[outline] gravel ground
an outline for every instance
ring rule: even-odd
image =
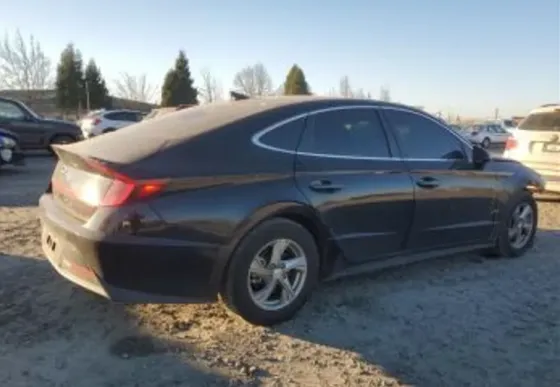
[[[19,386],[162,386],[395,386],[399,385],[436,386],[560,386],[560,260],[556,251],[560,240],[560,203],[539,202],[540,228],[535,249],[519,260],[483,260],[474,255],[452,257],[323,285],[296,319],[273,329],[250,326],[227,312],[221,305],[115,305],[80,289],[56,275],[42,257],[35,203],[48,181],[53,161],[47,157],[32,157],[25,169],[0,169],[0,386]]]

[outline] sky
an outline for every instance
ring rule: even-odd
[[[186,51],[196,85],[200,85],[201,71],[206,68],[218,79],[226,92],[231,89],[235,73],[246,66],[261,62],[266,66],[276,87],[283,82],[290,67],[295,63],[303,69],[313,92],[323,94],[338,88],[340,77],[347,75],[353,88],[362,88],[376,98],[381,87],[388,87],[393,100],[408,104],[424,106],[429,111],[480,117],[493,115],[496,107],[503,116],[522,114],[541,104],[560,101],[560,0],[218,0],[98,0],[91,2],[67,0],[0,0],[0,32],[12,34],[18,29],[25,36],[34,35],[55,65],[65,45],[71,42],[80,50],[85,60],[94,57],[111,89],[122,72],[134,75],[145,74],[152,86],[160,86],[166,73],[173,64],[180,48]]]

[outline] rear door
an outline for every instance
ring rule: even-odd
[[[322,220],[329,228],[333,239],[337,242],[347,260],[356,263],[385,256],[402,250],[413,212],[413,189],[410,177],[402,160],[394,158],[377,110],[370,107],[345,107],[332,109],[310,115],[297,152],[295,174],[298,186],[308,200],[318,212]]]
[[[476,169],[472,163],[470,145],[435,119],[409,110],[388,108],[383,110],[383,115],[389,124],[405,159],[415,185],[415,197],[414,220],[407,246],[408,250],[417,251],[456,247],[487,242],[493,232],[496,201],[497,178],[494,174]]]

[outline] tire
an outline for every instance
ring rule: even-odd
[[[489,148],[491,144],[491,140],[487,137],[485,138],[484,139],[481,144],[483,148],[487,149],[488,148]]]
[[[67,144],[72,143],[76,141],[75,138],[69,135],[55,135],[50,141],[48,147],[48,151],[52,154],[54,154],[54,151],[52,149],[52,145]]]
[[[231,257],[224,285],[220,295],[223,301],[228,308],[248,322],[257,325],[269,326],[283,322],[292,318],[306,302],[317,282],[319,273],[320,257],[315,240],[308,230],[299,224],[283,218],[275,218],[263,222],[247,234],[238,245]],[[278,266],[297,262],[288,258],[302,254],[305,259],[306,267],[305,275],[302,268],[289,270],[280,268],[273,270],[270,262],[273,258],[269,255],[277,243],[277,247],[287,246]],[[259,267],[255,262],[260,251],[262,264],[259,269],[266,271],[266,275],[261,276],[249,273],[251,266]],[[267,305],[263,302],[256,301],[256,294],[263,295],[263,290],[273,289],[265,299],[269,300]],[[293,286],[291,300],[286,302],[289,293],[282,284],[287,280]],[[281,276],[281,270],[288,276]]]
[[[533,196],[530,192],[524,191],[519,194],[511,201],[504,218],[498,226],[498,234],[495,246],[489,250],[485,252],[485,256],[500,257],[507,257],[512,258],[521,256],[529,249],[533,246],[536,232],[538,225],[538,208],[535,200]],[[512,227],[512,223],[516,214],[519,209],[527,206],[532,212],[532,224],[530,230],[526,233],[527,237],[524,243],[520,245],[513,243],[510,237],[510,230]]]

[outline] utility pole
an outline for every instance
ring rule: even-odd
[[[90,110],[90,98],[89,85],[86,79],[85,83],[86,93],[86,107],[88,113]]]
[[[499,116],[499,108],[495,108],[494,111],[494,119],[497,120]]]

